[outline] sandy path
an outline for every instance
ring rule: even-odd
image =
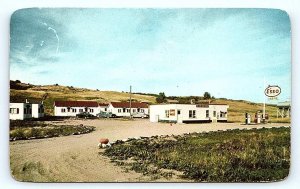
[[[69,120],[56,124],[82,124],[96,127],[96,131],[84,135],[70,136],[36,140],[10,142],[10,147],[11,169],[16,180],[21,180],[34,177],[34,181],[41,182],[49,182],[53,181],[60,182],[127,182],[150,181],[150,179],[132,171],[126,173],[123,168],[113,165],[108,158],[98,154],[100,151],[97,146],[99,138],[108,138],[112,141],[131,137],[142,136],[148,136],[174,134],[175,135],[191,132],[211,131],[241,128],[253,128],[268,127],[289,126],[289,124],[273,124],[253,126],[247,126],[238,124],[228,123],[200,124],[177,124],[170,126],[170,124],[155,123],[151,123],[147,120],[121,121],[123,120]],[[24,171],[24,163],[40,162],[41,169],[36,168],[28,172]],[[161,181],[181,181],[173,177],[171,180],[158,180]]]

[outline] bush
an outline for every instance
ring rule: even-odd
[[[32,122],[27,122],[30,124],[20,124],[21,122],[14,122],[13,126],[11,126],[10,131],[10,140],[21,140],[37,138],[37,139],[44,138],[56,137],[61,136],[65,136],[77,134],[83,134],[91,132],[95,130],[95,127],[78,125],[77,126],[71,125],[49,125],[36,123]],[[17,126],[18,123],[21,125]]]

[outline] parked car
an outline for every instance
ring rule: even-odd
[[[132,116],[134,118],[148,118],[149,116],[150,115],[140,112],[135,112],[137,113],[133,113]]]
[[[110,112],[101,112],[95,115],[100,118],[112,118],[116,117],[116,114],[114,114]]]
[[[82,118],[86,118],[84,119],[89,118],[94,118],[95,116],[94,115],[89,113],[90,112],[83,112],[75,115],[77,116],[75,117]]]

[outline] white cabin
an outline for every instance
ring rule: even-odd
[[[57,116],[77,116],[75,115],[84,112],[88,112],[93,115],[96,116],[96,114],[100,113],[100,108],[97,102],[93,101],[55,101],[54,104],[54,115]]]
[[[16,102],[10,103],[9,111],[10,115],[10,120],[21,120],[35,118],[39,118],[44,117],[44,107],[42,101],[41,103],[37,102],[32,103],[27,100],[24,102]]]
[[[150,105],[150,122],[164,122],[185,123],[209,122],[227,122],[227,110],[229,106],[225,104],[162,104],[158,105]]]
[[[110,112],[118,117],[130,117],[130,102],[111,102],[108,107],[108,112]],[[148,104],[139,102],[132,102],[131,105],[131,112],[132,114],[137,113],[143,113],[147,115],[149,114]]]

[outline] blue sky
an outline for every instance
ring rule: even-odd
[[[11,80],[19,79],[23,82],[37,84],[56,84],[103,90],[128,91],[131,84],[134,92],[156,93],[165,92],[167,96],[174,95],[178,96],[201,95],[206,91],[219,98],[241,99],[258,102],[262,102],[264,98],[264,77],[267,85],[280,85],[282,92],[279,97],[279,102],[291,98],[291,44],[290,19],[284,11],[272,9],[23,9],[14,13],[11,18],[10,71]]]

